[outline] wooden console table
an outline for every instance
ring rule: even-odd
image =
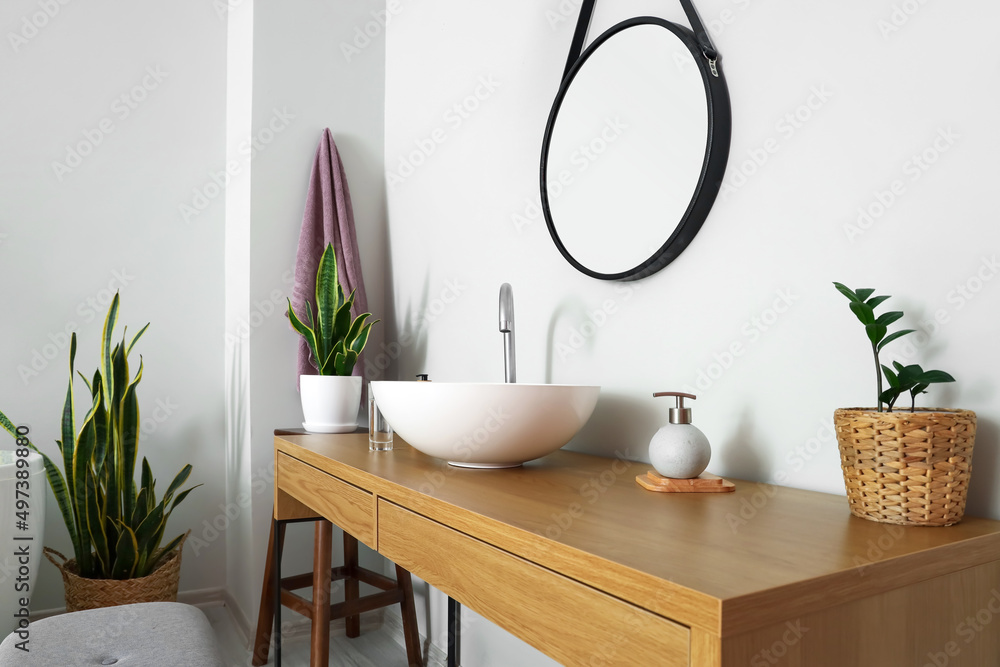
[[[950,528],[901,528],[852,517],[844,497],[740,481],[729,494],[659,494],[642,490],[633,479],[649,465],[562,451],[513,470],[460,470],[409,448],[397,435],[393,452],[369,453],[366,433],[342,435],[276,435],[275,518],[284,519],[320,514],[399,565],[565,665],[857,667],[987,666],[1000,664],[1000,522],[970,517]]]

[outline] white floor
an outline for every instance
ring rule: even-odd
[[[365,629],[364,617],[361,637],[350,639],[335,630],[331,633],[330,665],[334,667],[407,667],[405,648],[399,644],[384,626],[376,629]],[[247,667],[251,663],[250,650],[246,645],[228,610],[222,606],[203,609],[217,635],[227,667]],[[304,631],[282,641],[282,667],[309,667],[309,633]],[[272,654],[267,665],[273,665],[274,658]]]

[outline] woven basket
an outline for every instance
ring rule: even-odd
[[[966,503],[976,426],[975,412],[963,410],[919,409],[915,411],[879,412],[870,409],[850,408],[835,410],[834,418],[847,494],[852,513],[862,518],[885,523],[914,526],[948,526],[961,522]]]
[[[60,571],[64,580],[66,607],[68,612],[136,603],[169,601],[176,602],[178,589],[183,546],[187,537],[186,533],[179,546],[159,564],[152,573],[144,577],[123,580],[86,578],[79,576],[75,559],[68,559],[61,553],[48,547],[43,548],[43,553]],[[56,556],[62,561],[56,561]]]

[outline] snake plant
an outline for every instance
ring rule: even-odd
[[[339,281],[335,252],[332,244],[328,244],[322,256],[317,270],[315,294],[316,314],[314,318],[312,304],[307,301],[305,305],[305,323],[297,316],[288,299],[288,315],[293,328],[307,341],[314,365],[320,375],[350,376],[361,352],[367,343],[371,327],[380,320],[365,323],[372,313],[363,313],[352,321],[351,316],[356,290],[346,297]]]
[[[917,364],[904,366],[898,362],[893,362],[894,369],[880,363],[879,355],[884,346],[893,341],[914,332],[911,328],[888,333],[888,327],[903,317],[903,313],[899,311],[886,312],[876,317],[873,310],[891,296],[872,296],[876,290],[868,288],[853,290],[838,282],[833,282],[835,288],[849,299],[852,311],[865,327],[874,357],[877,379],[878,412],[883,412],[883,403],[887,406],[888,412],[892,412],[894,405],[901,394],[908,391],[911,395],[911,410],[915,409],[915,397],[924,392],[931,383],[954,382],[954,378],[946,372],[938,370],[925,371]],[[883,390],[882,373],[889,382],[890,388]]]
[[[130,379],[128,355],[149,325],[142,328],[126,346],[124,331],[122,341],[112,346],[112,336],[118,316],[119,297],[116,293],[111,303],[104,325],[99,368],[90,381],[81,373],[88,390],[88,411],[77,429],[75,413],[74,366],[77,346],[76,333],[71,336],[69,362],[70,378],[61,419],[61,439],[57,443],[62,460],[62,470],[32,443],[27,445],[43,456],[46,475],[71,538],[80,576],[95,579],[128,579],[146,576],[182,542],[183,534],[160,546],[170,514],[195,486],[177,493],[190,475],[192,467],[186,464],[175,477],[160,500],[156,501],[155,482],[147,460],[143,458],[139,485],[134,480],[140,429],[140,415],[136,391],[143,371],[141,359],[135,377]],[[13,423],[0,411],[0,426],[16,438],[20,438]]]

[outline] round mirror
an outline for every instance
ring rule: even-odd
[[[541,196],[548,228],[559,250],[574,267],[594,278],[628,280],[644,277],[668,265],[691,241],[703,222],[719,190],[728,156],[730,127],[729,97],[716,61],[709,61],[690,30],[660,19],[645,17],[622,22],[601,35],[581,56],[564,80],[550,114],[543,144],[541,170]]]

